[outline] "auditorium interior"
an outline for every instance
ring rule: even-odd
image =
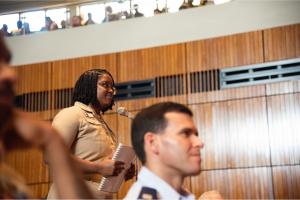
[[[300,82],[300,1],[275,1],[234,0],[214,5],[214,1],[205,1],[208,5],[194,6],[188,9],[181,9],[166,11],[153,0],[153,9],[158,9],[162,13],[147,14],[146,6],[138,6],[145,16],[120,19],[104,23],[101,18],[98,23],[76,27],[4,37],[13,55],[11,64],[18,77],[16,100],[16,106],[46,121],[50,122],[61,109],[71,106],[73,87],[80,74],[88,69],[103,68],[111,72],[116,82],[117,94],[114,108],[103,116],[105,120],[117,135],[119,141],[130,146],[130,128],[131,120],[117,114],[116,107],[124,107],[134,114],[149,105],[160,102],[173,101],[186,105],[193,111],[195,122],[205,146],[201,152],[202,159],[200,175],[187,178],[184,184],[196,197],[209,190],[218,190],[225,199],[300,199],[300,133]],[[46,198],[51,182],[50,174],[41,152],[36,149],[31,149],[24,151],[13,151],[6,158],[7,163],[23,176],[27,184],[37,198]],[[72,15],[80,15],[80,5],[87,5],[122,2],[110,0],[94,1],[52,1],[48,4],[4,3],[0,11],[0,20],[2,15],[65,7],[68,11],[67,22],[71,20]],[[135,180],[131,180],[124,183],[115,198],[122,199]],[[133,0],[128,5],[132,5],[143,1]],[[4,22],[0,21],[1,28]]]

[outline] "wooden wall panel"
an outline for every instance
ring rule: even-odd
[[[10,166],[16,170],[19,174],[23,176],[26,182],[26,183],[31,184],[35,183],[48,182],[49,180],[49,174],[47,166],[44,162],[43,156],[41,152],[39,150],[35,149],[29,149],[31,150],[21,151],[16,151],[9,153],[6,159]]]
[[[46,199],[50,185],[50,183],[41,183],[37,184],[33,184],[29,185],[29,188],[34,196],[33,197],[37,199]]]
[[[269,132],[271,153],[272,163],[273,165],[292,164],[300,164],[300,144],[299,146],[300,136],[299,132],[300,128],[300,92],[295,94],[289,94],[285,95],[271,96],[267,98],[268,108],[268,116]]]
[[[203,171],[199,176],[191,178],[191,183],[192,191],[196,196],[196,198],[200,196],[203,192],[211,190],[216,190],[220,192],[224,199],[273,199],[272,188],[272,184],[271,171],[269,167],[263,167],[261,168],[232,169],[222,170]]]
[[[56,61],[53,62],[53,72],[52,89],[73,88],[75,84],[76,81],[83,72],[90,69],[97,68],[101,68],[106,69],[110,72],[111,72],[115,79],[117,80],[116,69],[116,54],[106,54],[108,55],[103,55],[86,57],[70,59],[66,60]]]
[[[154,78],[158,76],[170,75],[184,73],[186,72],[185,53],[185,44],[177,44],[175,45],[171,45],[151,48],[124,52],[119,53],[118,79],[119,82],[123,82],[136,80],[140,80]]]
[[[265,62],[279,60],[284,59],[295,58],[300,56],[300,24],[294,24],[296,25],[292,25],[274,28],[264,30],[263,32],[264,38],[264,46],[265,58]]]
[[[140,110],[141,109],[151,105],[155,103],[170,101],[179,102],[177,103],[187,104],[187,95],[181,95],[179,96],[169,96],[157,98],[148,98],[131,100],[127,100],[117,101],[116,103],[117,107],[124,107],[128,109],[130,111]]]
[[[265,85],[257,85],[253,86],[235,88],[225,89],[200,93],[189,93],[188,96],[188,104],[203,103],[221,101],[239,99],[245,98],[258,97],[265,96],[266,92]]]
[[[202,153],[202,166],[204,170],[201,175],[185,181],[185,185],[198,195],[207,189],[219,189],[225,198],[273,198],[272,182],[274,186],[274,193],[276,198],[299,198],[298,186],[299,182],[299,165],[293,166],[273,166],[273,183],[270,165],[282,165],[299,164],[300,160],[299,137],[297,133],[299,116],[300,81],[285,82],[207,92],[152,98],[118,101],[113,111],[105,114],[104,118],[123,143],[130,144],[130,120],[115,113],[117,106],[123,106],[134,112],[155,103],[167,101],[173,101],[185,104],[200,104],[190,106],[195,114],[195,119],[201,136],[205,143],[205,147]],[[59,110],[54,104],[54,91],[58,89],[73,88],[75,82],[83,71],[93,68],[104,68],[111,72],[117,82],[140,80],[178,74],[185,74],[191,72],[254,64],[268,61],[299,57],[300,53],[300,24],[222,37],[185,43],[104,55],[91,56],[58,61],[21,66],[15,69],[20,78],[17,88],[17,94],[45,91],[49,91],[49,101],[51,105],[49,110],[33,113],[45,120],[51,119]],[[42,155],[35,150],[12,153],[7,159],[9,164],[16,168],[25,178],[39,199],[45,197],[48,188],[49,174],[43,162]],[[25,100],[28,110],[36,107],[35,102],[40,102],[40,96],[35,94],[30,97],[26,96]],[[117,197],[123,198],[134,181],[129,181],[123,185]],[[64,96],[60,96],[60,102]],[[138,162],[138,168],[142,167]],[[278,96],[273,95],[286,94]]]
[[[265,98],[254,98],[252,99],[238,100],[232,101],[194,105],[190,106],[195,116],[195,121],[201,137],[205,145],[202,151],[202,169],[231,168],[270,165],[270,156],[268,140],[268,131]]]
[[[221,37],[209,39],[190,42],[187,43],[187,66],[188,72],[208,70],[213,69],[217,69],[235,66],[247,65],[259,63],[263,63],[263,48],[262,31],[256,31],[254,32],[244,33]]]
[[[296,165],[294,166],[281,166],[273,167],[272,174],[273,172],[274,192],[274,197],[277,199],[300,199],[300,189],[299,191],[300,185],[300,165]]]
[[[29,65],[19,66],[15,68],[18,78],[17,87],[17,94],[22,94],[32,92],[47,91],[52,88],[51,87],[51,83],[52,73],[51,69],[52,63],[50,62],[44,62],[46,63],[31,64]]]
[[[297,81],[287,81],[274,83],[268,84],[266,84],[266,95],[271,95],[284,94],[300,92],[300,81],[298,80],[299,81],[295,80]]]
[[[132,120],[124,116],[122,116],[118,115],[117,118],[118,128],[119,142],[120,142],[127,145],[131,146],[131,124]],[[130,112],[134,115],[137,113],[135,112]]]

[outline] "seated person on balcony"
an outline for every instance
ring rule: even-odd
[[[57,30],[58,28],[57,24],[53,21],[52,20],[50,17],[45,17],[45,27],[42,28],[41,31],[46,31]]]
[[[135,12],[134,17],[143,17],[144,15],[144,14],[138,11],[139,6],[137,5],[139,4],[134,4],[134,8]]]
[[[0,31],[3,36],[11,36],[12,34],[8,32],[8,26],[5,24],[4,23]]]
[[[115,14],[113,14],[113,11],[111,6],[107,6],[105,9],[105,17],[102,22],[107,22],[119,20],[119,15]]]
[[[77,27],[81,26],[81,24],[82,18],[79,16],[73,16],[71,20],[71,23],[72,27]]]
[[[12,31],[12,35],[22,35],[23,29],[23,24],[21,20],[18,20],[17,23],[17,29]]]
[[[95,23],[92,18],[92,14],[90,13],[88,13],[88,20],[83,24],[86,25],[95,24]]]
[[[193,5],[193,0],[188,0],[188,2],[184,1],[180,7],[179,6],[179,10],[191,8],[195,7],[197,7]]]

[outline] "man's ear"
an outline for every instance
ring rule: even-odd
[[[144,136],[144,143],[146,151],[150,151],[151,153],[158,154],[159,150],[158,139],[158,135],[154,133],[150,132],[147,132]]]

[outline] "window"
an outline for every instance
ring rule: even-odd
[[[21,20],[22,20],[24,24],[24,22],[29,23],[30,30],[31,32],[40,31],[43,26],[44,28],[45,24],[45,11],[34,11],[32,12],[21,13]]]
[[[58,26],[60,29],[61,27],[61,21],[63,20],[67,21],[67,9],[65,8],[58,8],[60,9],[56,9],[46,10],[46,16],[51,18],[51,20],[55,22]]]
[[[83,23],[87,21],[88,19],[88,13],[91,13],[92,17],[92,20],[96,23],[101,23],[105,17],[104,4],[93,4],[89,5],[86,5],[80,6],[80,14],[83,19]]]
[[[10,14],[8,15],[4,15],[0,16],[0,29],[2,28],[3,24],[6,24],[8,27],[8,32],[11,32],[13,30],[17,30],[17,22],[19,19],[19,14]]]
[[[179,7],[181,6],[184,1],[182,0],[167,0],[168,13],[169,12],[177,12],[179,11]],[[193,3],[195,2],[194,0]]]

